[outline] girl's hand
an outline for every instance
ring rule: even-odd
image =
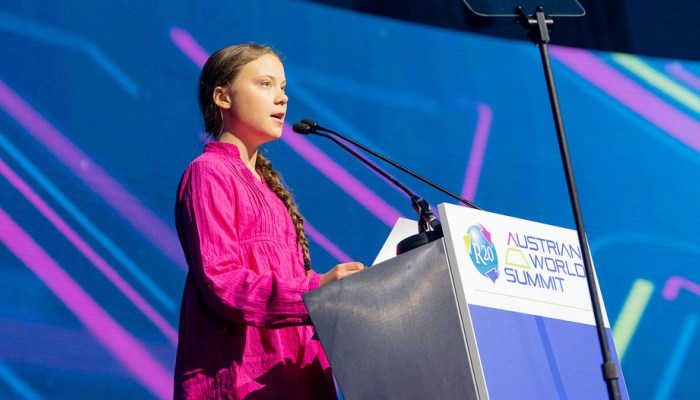
[[[365,269],[365,267],[362,263],[358,262],[350,262],[348,263],[338,264],[326,273],[322,275],[319,282],[319,286],[324,286],[324,285],[344,278],[345,277],[361,271]]]

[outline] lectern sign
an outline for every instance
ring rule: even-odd
[[[450,273],[471,367],[478,391],[477,399],[559,399],[580,400],[605,397],[606,391],[600,368],[602,361],[581,250],[576,231],[554,226],[448,204],[440,204],[439,209]],[[607,336],[611,336],[604,305],[601,303]],[[622,378],[623,399],[629,399]]]
[[[583,262],[576,231],[530,221],[465,208],[443,203],[440,208],[448,248],[453,247],[454,264],[459,272],[459,279],[467,304],[520,312],[593,325],[594,321]]]

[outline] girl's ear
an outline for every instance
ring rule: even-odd
[[[219,107],[223,109],[230,109],[232,105],[231,98],[227,89],[221,86],[217,86],[213,92],[213,100],[215,104]]]

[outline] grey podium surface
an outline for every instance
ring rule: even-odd
[[[477,399],[476,387],[470,366],[443,240],[441,239],[386,261],[364,271],[305,294],[304,300],[345,399],[351,400],[374,399]]]

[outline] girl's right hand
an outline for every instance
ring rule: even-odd
[[[338,264],[326,273],[322,275],[319,282],[319,286],[323,286],[334,281],[340,280],[345,277],[361,271],[365,269],[365,267],[362,263],[358,262],[350,262],[348,263]]]

